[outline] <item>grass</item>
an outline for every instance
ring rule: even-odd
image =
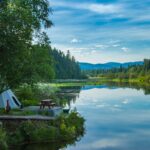
[[[103,83],[98,79],[100,78],[90,78],[92,79],[85,80],[83,81],[82,79],[80,83],[79,79],[77,82],[64,82],[66,81],[61,82],[57,83],[59,82],[53,83],[49,83],[49,85],[55,87],[59,88],[64,87],[71,87],[78,86],[93,85],[98,85]]]
[[[150,84],[150,83],[144,80],[144,78],[137,78],[125,79],[115,78],[101,77],[93,77],[92,79],[98,80],[100,83],[103,83],[107,82],[105,83],[110,82],[123,82],[136,83],[149,84]]]
[[[35,115],[38,113],[31,111],[27,110],[23,111],[24,110],[16,109],[10,110],[10,112],[6,112],[5,109],[0,109],[0,115],[7,115],[14,116],[12,115],[17,116],[26,116],[31,115]]]
[[[19,110],[15,109],[17,110],[11,110],[8,114],[4,109],[0,109],[0,115],[2,116],[6,115],[15,116],[28,116],[37,115],[48,116],[52,116],[52,113],[46,110],[42,111],[39,111],[35,112],[37,111],[25,110]]]
[[[25,106],[35,106],[39,105],[40,101],[38,100],[33,99],[31,100],[27,99],[29,100],[22,100],[22,105]]]

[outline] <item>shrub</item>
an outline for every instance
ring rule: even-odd
[[[17,97],[22,101],[23,100],[30,99],[34,100],[32,99],[37,99],[37,97],[36,97],[34,92],[33,87],[29,86],[31,85],[25,84],[21,86],[16,90]]]
[[[66,122],[67,126],[71,126],[75,128],[77,136],[78,135],[83,135],[84,133],[84,123],[85,121],[83,117],[81,116],[80,115],[80,114],[74,111],[73,113],[72,111],[66,120]]]
[[[18,133],[14,136],[16,137],[20,137],[17,139],[20,139],[25,142],[43,142],[48,141],[46,142],[56,141],[56,140],[58,136],[58,129],[55,127],[51,126],[50,127],[48,123],[43,122],[39,122],[38,124],[34,122],[28,121],[26,122],[21,123],[21,124],[17,132],[15,133]]]
[[[44,99],[50,98],[53,93],[57,90],[58,90],[58,88],[54,86],[52,86],[49,84],[44,84],[40,83],[42,84],[36,84],[38,85],[31,86],[27,84],[25,84],[19,87],[16,91],[17,96],[21,102],[24,106],[37,105],[39,102],[39,100]]]
[[[53,86],[49,84],[40,83],[37,85],[39,92],[39,96],[42,97],[46,98],[49,97],[59,89],[55,86]]]
[[[33,100],[29,99],[27,100],[22,100],[22,105],[25,106],[35,106],[39,104],[39,100],[31,99]]]
[[[67,116],[59,116],[53,123],[53,125],[59,128],[60,134],[59,136],[60,140],[67,140],[72,139],[83,136],[85,130],[84,127],[84,122],[85,122],[84,118],[80,116],[77,112],[72,112]]]
[[[77,112],[73,112],[67,116],[63,116],[63,115],[59,117],[55,120],[48,122],[40,122],[26,121],[21,123],[18,128],[10,132],[9,130],[7,133],[7,139],[6,137],[6,133],[2,130],[0,130],[0,143],[2,146],[7,148],[7,142],[10,145],[20,145],[18,144],[37,142],[37,143],[46,142],[57,142],[74,143],[79,137],[83,136],[84,130],[84,120]]]
[[[7,145],[7,138],[6,133],[2,127],[0,127],[0,150],[7,150],[8,146]]]

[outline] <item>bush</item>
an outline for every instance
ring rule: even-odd
[[[40,83],[37,85],[39,92],[39,97],[40,97],[44,98],[42,97],[47,98],[49,97],[54,93],[59,89],[55,86],[53,86],[49,84]]]
[[[7,137],[6,139],[6,134],[1,128],[0,133],[0,144],[5,148],[7,148],[7,144],[8,142],[8,145],[19,145],[25,143],[30,143],[35,142],[33,143],[50,142],[58,142],[73,143],[84,134],[84,120],[78,113],[74,112],[73,112],[67,116],[61,116],[59,117],[55,120],[48,122],[37,122],[27,121],[23,122],[14,130],[10,132],[9,130],[7,133]]]
[[[19,89],[16,90],[17,97],[22,101],[28,99],[32,99],[32,100],[36,99],[37,101],[37,96],[36,98],[35,93],[33,87],[29,86],[31,85],[25,84],[21,86],[20,85]]]
[[[77,113],[78,112],[72,112],[69,116],[66,121],[66,124],[69,126],[70,125],[75,127],[77,135],[78,134],[84,134],[84,122],[85,122],[84,118]]]
[[[4,128],[3,130],[1,126],[0,129],[0,150],[7,150],[8,146],[7,145],[7,140],[6,131],[5,133]]]
[[[58,129],[55,127],[51,126],[50,127],[48,123],[40,122],[38,124],[34,122],[29,121],[21,123],[20,127],[17,130],[13,135],[13,139],[15,136],[15,141],[13,141],[13,144],[21,143],[25,142],[29,143],[36,142],[49,142],[56,141],[56,140],[58,136]]]
[[[36,84],[38,85],[31,86],[27,84],[25,84],[19,87],[16,91],[17,96],[18,98],[24,106],[38,105],[38,104],[40,100],[50,98],[53,93],[57,90],[58,90],[58,88],[54,86],[52,86],[48,84],[44,84],[40,83],[42,84]]]
[[[35,106],[39,105],[40,100],[39,102],[39,100],[32,99],[34,100],[29,99],[27,100],[22,100],[22,105],[25,106]]]
[[[84,118],[80,116],[77,112],[72,112],[67,116],[60,116],[53,122],[54,124],[54,126],[58,127],[60,132],[59,137],[59,139],[64,141],[64,140],[75,139],[78,137],[80,137],[84,135],[85,128],[84,127],[84,122],[85,122]]]

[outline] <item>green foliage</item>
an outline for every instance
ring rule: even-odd
[[[23,100],[21,101],[23,106],[35,106],[39,105],[39,102],[41,101],[32,99],[26,99],[28,100]]]
[[[19,87],[16,91],[17,96],[23,105],[24,106],[39,105],[39,103],[42,99],[46,99],[51,98],[52,94],[56,92],[58,90],[59,90],[57,87],[49,84],[44,84],[41,83],[37,84],[33,86],[26,84],[23,85]]]
[[[73,112],[67,116],[61,116],[56,119],[56,120],[49,122],[41,122],[35,123],[37,122],[27,121],[23,122],[14,130],[16,131],[8,132],[7,133],[7,140],[4,138],[6,138],[6,133],[2,134],[3,139],[4,139],[7,141],[8,145],[19,145],[24,143],[47,142],[69,142],[74,141],[83,136],[84,132],[84,120],[78,113],[74,112]]]
[[[56,79],[78,79],[82,78],[82,76],[80,68],[78,62],[76,62],[74,57],[72,56],[71,55],[69,51],[68,51],[66,55],[62,52],[58,50],[55,47],[51,52],[54,59],[54,66]]]
[[[49,84],[48,84],[41,83],[37,84],[37,86],[39,90],[39,92],[41,96],[40,97],[46,98],[51,97],[51,95],[55,93],[55,92],[59,90],[59,88],[53,85]]]
[[[45,32],[41,30],[44,26],[46,28],[51,27],[52,23],[49,19],[49,13],[51,12],[48,1],[49,0],[3,0],[0,3],[0,67],[0,92],[9,88],[16,88],[21,85],[25,83],[29,84],[33,86],[36,82],[50,82],[54,78],[56,73],[56,78],[60,78],[65,79],[69,78],[72,79],[78,78],[82,78],[82,77],[79,65],[75,60],[74,56],[71,56],[69,50],[66,55],[62,52],[51,48],[49,39]],[[30,97],[32,97],[32,91],[29,89],[27,92],[31,94]]]
[[[27,84],[25,84],[21,86],[16,90],[17,97],[21,100],[25,100],[30,99],[28,100],[32,99],[32,100],[36,99],[35,92],[34,94],[35,87],[33,87]]]
[[[37,113],[43,116],[53,116],[53,113],[48,111],[49,110],[44,110],[46,111],[40,111]]]
[[[127,68],[123,68],[121,65],[120,68],[116,68],[105,70],[94,70],[84,71],[84,73],[90,75],[88,76],[97,77],[105,77],[107,79],[119,79],[121,81],[127,81],[131,80],[129,81],[136,79],[140,81],[141,82],[145,82],[150,83],[150,59],[145,59],[143,65],[138,65],[130,66]]]
[[[31,84],[40,80],[45,80],[53,78],[52,60],[50,56],[48,40],[46,34],[41,31],[41,27],[50,27],[52,24],[48,18],[50,10],[48,0],[2,0],[0,3],[0,67],[0,92],[8,88],[14,88],[22,83],[26,82]],[[37,42],[33,45],[34,38]],[[39,58],[39,63],[38,61]]]
[[[31,143],[32,142],[48,142],[55,141],[58,133],[57,134],[58,130],[56,127],[49,126],[48,123],[40,122],[38,124],[30,121],[26,122],[24,122],[20,125],[19,129],[20,135],[20,137],[24,137],[21,139],[25,142]]]
[[[37,112],[35,112],[28,110],[24,110],[26,111],[22,111],[15,115],[28,116],[33,115],[37,115]],[[14,115],[16,114],[14,113],[13,113]]]
[[[3,150],[7,150],[8,147],[7,142],[7,138],[5,130],[1,127],[0,128],[0,149]]]
[[[9,111],[11,112],[7,112],[3,109],[0,109],[0,115],[10,115],[21,116],[25,116],[29,115],[27,116],[32,115],[36,115],[37,113],[38,112],[34,112],[29,110],[25,110],[15,109]]]
[[[57,120],[53,122],[52,125],[57,126],[59,128],[59,132],[60,132],[59,138],[64,141],[66,140],[73,139],[77,137],[79,138],[81,135],[82,137],[85,131],[84,130],[84,122],[85,122],[84,118],[80,116],[77,112],[72,112],[67,116],[60,116],[56,119]],[[79,137],[77,136],[80,135]]]
[[[28,58],[28,62],[26,64],[25,71],[24,69],[23,78],[24,76],[23,82],[32,85],[35,83],[40,82],[50,82],[54,77],[53,62],[52,58],[50,54],[51,49],[50,48],[49,43],[45,43],[45,44],[46,45],[42,44],[33,45]]]
[[[83,117],[81,116],[76,112],[72,112],[69,116],[66,121],[66,124],[69,126],[70,125],[74,126],[75,130],[76,128],[76,133],[80,133],[81,134],[82,133],[83,135],[84,131],[84,126],[83,126],[85,121]]]
[[[0,115],[6,114],[6,113],[5,109],[0,109]]]

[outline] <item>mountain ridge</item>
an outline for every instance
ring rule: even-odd
[[[142,65],[143,63],[143,61],[136,61],[134,62],[127,62],[123,63],[115,62],[101,63],[95,64],[83,62],[79,62],[79,63],[81,70],[93,70],[102,69],[106,69],[119,68],[121,66],[126,68],[130,66],[138,65]]]

